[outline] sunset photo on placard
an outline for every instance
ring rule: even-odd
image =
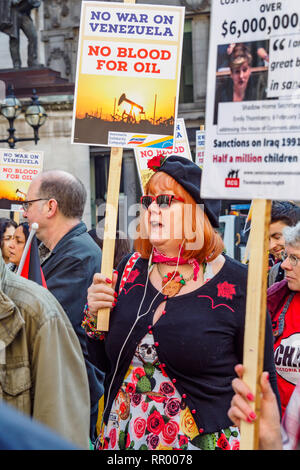
[[[93,140],[94,134],[102,139],[103,143],[107,143],[107,135],[108,129],[112,130],[139,133],[167,135],[173,135],[176,89],[176,82],[169,80],[157,80],[132,78],[127,81],[119,77],[101,76],[101,86],[99,86],[99,77],[92,75],[81,75],[78,86],[78,97],[76,111],[76,118],[75,135],[83,133],[87,139]]]

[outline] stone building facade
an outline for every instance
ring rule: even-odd
[[[88,203],[84,215],[84,219],[89,228],[95,225],[101,216],[101,205],[105,200],[110,151],[109,148],[71,144],[71,136],[74,90],[77,56],[77,48],[80,18],[81,0],[43,0],[39,9],[33,10],[32,15],[38,31],[39,43],[39,63],[49,71],[49,86],[36,86],[38,96],[48,115],[46,123],[40,129],[39,134],[40,140],[36,149],[44,151],[44,169],[60,168],[67,170],[82,179],[88,191]],[[193,154],[195,147],[195,132],[204,124],[209,37],[210,0],[164,0],[164,4],[184,6],[186,19],[185,24],[178,116],[184,118],[191,149]],[[119,227],[124,230],[130,221],[127,215],[128,206],[137,202],[141,191],[132,150],[124,149],[120,201]],[[31,92],[26,65],[26,52],[27,48],[25,36],[21,33],[21,45],[22,67],[19,72],[19,84],[21,75],[28,90],[27,96],[24,90],[19,97],[23,103],[28,102]],[[8,38],[4,33],[0,33],[0,78],[12,68],[8,44]],[[15,122],[17,136],[31,136],[32,130],[21,115]],[[7,122],[1,115],[0,120],[0,134],[2,138],[6,136]],[[16,143],[17,148],[30,149],[35,143]],[[158,0],[136,0],[142,4],[155,4]],[[18,90],[15,86],[15,93],[18,97]],[[52,77],[55,70],[56,76]]]

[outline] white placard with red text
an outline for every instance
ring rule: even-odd
[[[202,197],[226,199],[292,199],[299,200],[300,170],[300,17],[299,0],[286,0],[278,2],[268,2],[260,0],[213,0],[212,4],[205,130],[205,154],[201,192]],[[248,51],[252,59],[251,64],[242,71],[242,67],[233,74],[229,67],[229,57],[235,45]],[[242,95],[242,101],[235,100]]]
[[[134,149],[135,158],[139,176],[142,189],[144,188],[146,183],[153,173],[152,169],[149,169],[147,165],[149,160],[158,155],[163,155],[167,157],[171,155],[175,155],[192,160],[189,143],[187,135],[186,130],[184,119],[178,117],[176,124],[175,140],[173,139],[169,144],[171,148],[155,148],[139,147]]]
[[[26,197],[27,192],[32,179],[38,175],[43,169],[43,162],[44,152],[40,151],[34,151],[10,149],[0,149],[0,208],[5,210],[16,211],[21,210],[21,203]]]

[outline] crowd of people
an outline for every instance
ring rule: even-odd
[[[247,288],[247,266],[227,256],[218,228],[220,201],[200,198],[202,170],[191,161],[174,155],[148,166],[154,171],[141,198],[141,213],[133,248],[123,232],[117,232],[114,269],[109,279],[101,273],[101,253],[104,231],[88,230],[82,219],[87,197],[85,188],[79,179],[62,170],[44,171],[32,180],[23,207],[24,222],[18,225],[10,219],[0,219],[0,296],[0,386],[1,397],[0,418],[15,428],[16,443],[9,442],[9,426],[5,437],[0,424],[0,448],[50,448],[112,450],[202,450],[239,449],[241,419],[254,423],[256,418],[250,405],[255,398],[243,380],[243,349]],[[270,263],[264,350],[264,372],[261,378],[262,398],[260,424],[260,448],[297,448],[299,439],[291,413],[298,414],[299,339],[300,265],[300,207],[292,202],[273,201],[270,228]],[[15,274],[33,223],[39,224],[36,231],[40,261],[47,288]],[[97,326],[98,310],[109,307],[110,311],[109,331],[98,331]],[[30,445],[27,438],[30,429],[35,439]]]

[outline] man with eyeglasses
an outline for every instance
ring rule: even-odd
[[[71,174],[60,170],[44,171],[32,180],[27,195],[27,199],[23,202],[24,216],[30,225],[35,222],[39,225],[36,234],[38,239],[42,242],[39,247],[41,264],[48,288],[61,304],[72,324],[79,339],[85,359],[89,381],[91,408],[91,440],[93,441],[94,431],[97,419],[98,402],[103,393],[103,373],[90,362],[87,351],[85,332],[81,326],[88,287],[92,282],[94,274],[100,270],[101,264],[101,250],[87,232],[87,228],[82,219],[84,209],[86,201],[86,191],[82,182]],[[80,406],[80,403],[74,403],[74,407]]]
[[[300,221],[295,226],[285,228],[283,232],[285,244],[284,260],[281,265],[285,272],[285,279],[272,285],[268,290],[267,302],[268,310],[271,316],[272,320],[274,340],[274,354],[278,386],[282,407],[282,413],[283,415],[291,395],[300,376]]]
[[[285,247],[285,241],[283,235],[283,230],[288,226],[294,226],[300,219],[300,207],[290,201],[272,201],[271,220],[269,228],[269,264],[268,283],[268,287],[275,283],[280,281],[284,278],[285,272],[281,265],[282,260]]]

